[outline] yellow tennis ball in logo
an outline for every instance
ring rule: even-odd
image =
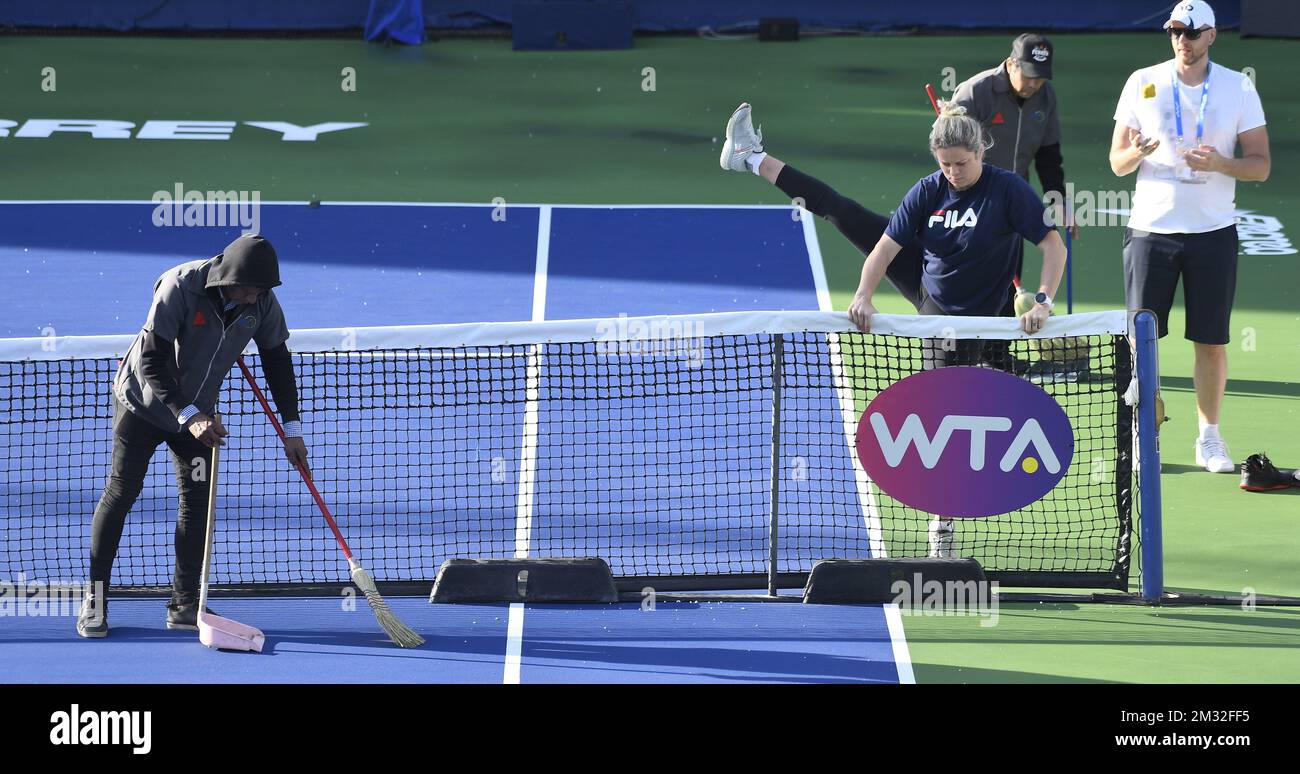
[[[1032,457],[1027,457],[1022,462],[1022,469],[1027,473],[1031,474],[1036,472],[1039,467],[1038,461]]]

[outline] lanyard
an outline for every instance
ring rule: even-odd
[[[1181,146],[1184,137],[1180,93],[1180,85],[1177,75],[1177,66],[1174,65],[1171,72],[1177,140]],[[1207,58],[1207,68],[1201,94],[1199,112],[1197,123],[1197,145],[1202,145],[1208,96],[1211,64]]]

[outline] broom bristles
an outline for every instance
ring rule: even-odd
[[[352,579],[365,596],[379,624],[394,643],[403,648],[413,648],[424,644],[425,640],[402,622],[391,610],[379,592],[370,574],[358,564],[354,564],[352,570]]]

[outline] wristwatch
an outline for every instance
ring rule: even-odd
[[[1049,312],[1053,307],[1053,302],[1050,296],[1045,293],[1040,291],[1034,297],[1035,304],[1048,306]]]

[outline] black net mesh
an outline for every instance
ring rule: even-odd
[[[804,573],[820,558],[927,555],[928,514],[905,507],[871,483],[855,460],[854,433],[858,415],[878,392],[912,373],[942,365],[980,365],[1014,373],[1037,384],[1063,407],[1075,430],[1075,456],[1063,480],[1043,499],[1014,513],[956,522],[956,554],[977,559],[994,578],[1011,585],[1127,587],[1131,554],[1130,414],[1121,397],[1132,372],[1123,336],[1099,335],[1060,340],[963,343],[947,348],[930,340],[856,333],[800,332],[627,341],[599,341],[451,348],[408,347],[350,352],[293,353],[315,480],[356,554],[380,582],[431,582],[441,562],[451,557],[600,556],[620,579],[735,579],[733,588],[757,584],[769,569],[774,501],[779,572]],[[0,361],[0,578],[72,584],[87,577],[91,519],[111,463],[113,358]],[[214,584],[296,588],[345,582],[349,574],[334,539],[237,369],[226,380],[219,409],[232,436],[222,455]],[[112,578],[117,588],[154,589],[170,585],[178,486],[166,446],[157,451],[140,497],[130,514]],[[772,477],[774,385],[780,367],[779,475]],[[245,357],[265,390],[257,356]]]

